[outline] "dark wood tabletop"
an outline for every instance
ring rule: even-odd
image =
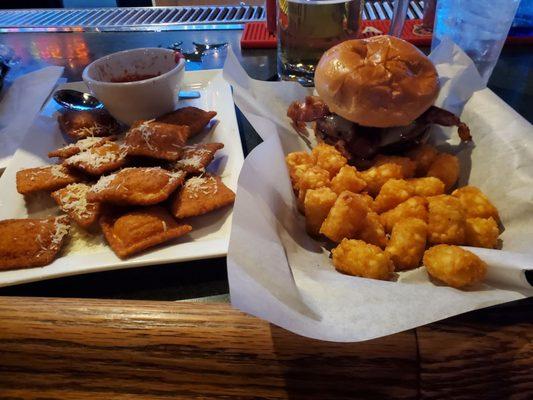
[[[403,398],[438,399],[533,399],[533,299],[527,299],[458,316],[412,330],[370,341],[348,344],[322,342],[301,337],[234,309],[224,302],[204,303],[189,301],[206,296],[227,295],[226,259],[207,260],[96,273],[27,284],[0,289],[0,398],[123,399],[226,399],[230,398],[309,399]],[[21,33],[0,35],[0,42],[14,48],[22,61],[11,73],[10,79],[46,65],[65,66],[65,77],[70,81],[80,80],[82,70],[90,61],[112,52],[135,47],[166,46],[182,41],[184,48],[192,48],[192,41],[231,44],[248,73],[256,79],[275,80],[276,60],[274,50],[239,50],[240,31],[182,31],[176,32],[78,33]],[[528,120],[532,122],[533,78],[530,72],[533,56],[529,47],[506,47],[488,86]],[[242,141],[246,154],[261,141],[253,129],[237,110]],[[187,63],[187,69],[222,68],[224,52],[217,56],[207,55],[201,63]],[[190,299],[182,302],[163,301]]]
[[[533,397],[533,322],[531,318],[532,299],[466,314],[412,330],[365,342],[344,344],[319,341],[301,337],[242,313],[225,304],[216,304],[106,300],[0,297],[0,399],[38,398],[43,399],[230,399],[418,399],[529,399]]]

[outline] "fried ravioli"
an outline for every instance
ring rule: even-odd
[[[212,161],[216,152],[225,146],[221,143],[207,143],[205,144],[200,144],[189,146],[183,148],[184,151],[180,159],[173,164],[171,168],[178,170],[182,170],[192,174],[197,173],[201,173],[205,171],[205,169]]]
[[[55,150],[48,153],[48,157],[51,158],[56,157],[65,159],[70,157],[81,152],[97,146],[101,145],[105,142],[116,139],[113,137],[87,137],[76,142],[60,148]]]
[[[183,218],[201,215],[222,207],[232,204],[235,199],[235,195],[233,191],[223,184],[219,176],[207,176],[193,177],[188,179],[183,187],[172,201],[171,209],[173,215],[177,218]]]
[[[16,174],[16,181],[17,191],[21,194],[25,195],[40,191],[53,191],[73,183],[79,182],[83,180],[82,176],[71,171],[62,165],[51,165],[47,166],[20,170]]]
[[[118,123],[107,111],[100,109],[83,111],[71,110],[66,111],[58,116],[58,121],[61,132],[76,140],[94,136],[100,137],[113,135],[119,133],[120,129],[120,125]]]
[[[158,167],[151,168],[125,168],[114,174],[102,177],[91,189],[87,195],[87,200],[94,202],[102,202],[111,203],[119,205],[152,205],[164,201],[182,184],[185,177],[185,172],[181,171],[172,172]]]
[[[179,159],[182,153],[182,149],[189,135],[189,127],[157,122],[155,120],[137,121],[127,133],[125,140],[126,150],[128,155],[149,157],[171,161],[175,161]]]
[[[90,185],[82,183],[75,183],[77,184],[72,184],[52,193],[51,195],[60,208],[64,212],[81,227],[87,229],[97,221],[101,213],[101,204],[99,203],[87,201],[86,196],[91,187]]]
[[[149,248],[174,239],[186,234],[193,229],[190,225],[182,224],[178,224],[164,208],[159,206],[153,206],[117,214],[112,214],[106,213],[100,219],[100,224],[105,237],[114,252],[121,258],[125,258]]]
[[[51,263],[55,259],[63,244],[69,232],[69,219],[65,216],[40,219],[13,219],[0,221],[0,270],[6,270],[26,268],[41,267]]]
[[[126,155],[124,150],[117,142],[107,142],[99,146],[90,148],[68,158],[64,161],[64,165],[69,167],[78,169],[91,175],[99,176],[109,172],[114,171],[122,167],[126,164]]]
[[[212,118],[213,118],[218,114],[214,111],[206,111],[193,107],[184,107],[166,114],[156,119],[156,121],[175,125],[184,125],[190,128],[190,138],[200,132],[205,128]]]

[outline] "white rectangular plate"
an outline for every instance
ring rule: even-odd
[[[125,260],[118,258],[106,244],[101,235],[93,236],[86,235],[78,227],[73,227],[73,237],[54,262],[44,267],[0,272],[0,286],[4,286],[70,275],[101,271],[225,256],[227,252],[231,225],[232,212],[229,207],[203,216],[189,219],[193,229],[190,234],[171,244],[161,246]],[[198,99],[181,101],[180,106],[195,106],[202,109],[216,111],[217,115],[206,131],[195,137],[195,141],[208,142],[222,142],[225,147],[219,151],[209,169],[222,176],[223,182],[232,189],[236,189],[238,176],[244,159],[230,86],[223,79],[221,70],[191,71],[185,74],[184,90],[198,90],[202,96]],[[16,172],[21,169],[35,167],[53,163],[56,159],[48,159],[47,155],[49,151],[65,144],[65,140],[59,130],[55,116],[58,108],[52,100],[45,107],[30,129],[21,147],[16,153],[0,179],[0,220],[13,218],[42,217],[61,214],[47,193],[26,199],[16,191]],[[82,81],[62,86],[79,90],[87,90]]]

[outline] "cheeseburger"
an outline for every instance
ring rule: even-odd
[[[318,96],[308,96],[303,103],[293,102],[287,112],[298,132],[305,128],[305,122],[314,122],[317,139],[334,146],[356,166],[368,166],[368,162],[378,153],[399,153],[427,141],[429,125],[457,126],[460,138],[464,141],[472,140],[468,128],[456,115],[432,105],[439,93],[438,75],[434,65],[421,51],[406,41],[390,36],[378,36],[370,38],[345,41],[326,51],[321,58],[315,70],[315,85]]]

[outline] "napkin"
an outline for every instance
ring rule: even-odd
[[[462,114],[462,119],[470,126],[475,144],[461,144],[452,128],[435,127],[431,136],[440,149],[455,153],[460,159],[462,168],[461,185],[467,182],[481,188],[498,207],[505,229],[502,235],[503,250],[469,248],[490,265],[486,282],[468,289],[460,290],[431,282],[424,268],[401,273],[397,282],[388,282],[349,276],[336,272],[321,244],[306,235],[304,218],[297,212],[290,182],[284,161],[284,154],[290,151],[307,149],[312,136],[300,137],[293,130],[285,113],[290,101],[304,98],[309,91],[293,82],[259,82],[248,77],[233,54],[229,53],[224,69],[224,76],[233,87],[234,101],[264,140],[246,159],[239,178],[228,256],[228,272],[231,299],[233,306],[301,335],[328,341],[349,342],[367,340],[409,329],[469,311],[531,296],[533,289],[527,281],[524,271],[533,269],[533,133],[531,125],[483,85],[472,61],[452,42],[444,40],[431,56],[438,70],[442,88],[436,104]]]
[[[21,142],[36,116],[53,89],[63,72],[63,67],[51,66],[24,75],[17,78],[7,90],[0,104],[0,172],[4,169]]]

